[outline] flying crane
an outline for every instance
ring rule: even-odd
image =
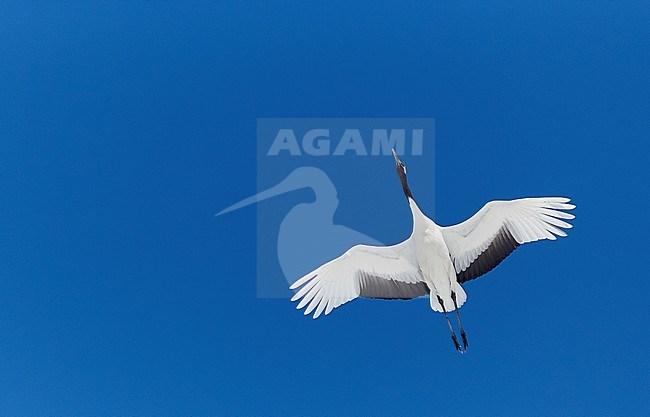
[[[411,299],[428,295],[431,309],[445,315],[455,349],[463,353],[468,349],[468,338],[463,328],[459,310],[467,298],[461,284],[479,277],[492,270],[521,244],[547,239],[556,241],[556,236],[567,236],[563,230],[573,227],[566,221],[575,217],[565,211],[576,208],[567,197],[526,198],[507,201],[491,201],[469,219],[457,225],[446,227],[439,226],[422,212],[416,203],[407,182],[406,167],[393,150],[396,170],[413,217],[413,229],[409,239],[392,246],[356,245],[339,257],[326,263],[294,282],[289,288],[297,291],[291,301],[299,301],[297,309],[306,308],[304,315],[312,314],[315,318],[359,297],[383,299]],[[462,348],[447,314],[456,311]]]

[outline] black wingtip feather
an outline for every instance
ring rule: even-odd
[[[506,227],[502,227],[496,235],[486,250],[482,253],[463,271],[457,274],[457,279],[459,283],[463,283],[479,277],[492,270],[497,266],[519,246],[519,244]]]

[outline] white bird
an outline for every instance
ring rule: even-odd
[[[445,315],[455,347],[460,352],[466,352],[468,343],[458,310],[468,298],[461,285],[492,270],[521,244],[547,239],[555,240],[557,236],[567,236],[563,230],[573,226],[563,220],[574,219],[573,215],[564,211],[576,208],[567,197],[526,198],[508,201],[491,201],[465,222],[449,227],[439,226],[422,212],[414,200],[406,178],[406,168],[393,149],[397,172],[413,216],[413,230],[408,240],[392,246],[378,246],[358,245],[351,248],[341,256],[328,262],[294,282],[289,288],[297,291],[291,301],[300,300],[297,309],[306,307],[305,314],[318,318],[323,312],[327,315],[334,309],[358,297],[386,299],[412,299],[429,294],[431,309]],[[463,348],[459,343],[447,313],[456,310]]]

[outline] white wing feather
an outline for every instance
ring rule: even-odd
[[[497,265],[520,244],[546,239],[555,240],[557,236],[567,236],[561,228],[568,229],[573,226],[563,220],[574,219],[574,215],[563,211],[575,208],[574,204],[568,204],[571,199],[560,197],[550,197],[546,198],[527,198],[508,201],[493,201],[488,203],[472,217],[464,222],[453,226],[442,228],[442,234],[451,256],[460,282],[473,279],[489,271]]]
[[[314,311],[314,319],[319,317],[324,310],[326,316],[335,308],[358,297],[397,299],[402,298],[413,298],[428,294],[428,289],[417,265],[410,239],[397,245],[382,247],[378,246],[358,245],[351,248],[341,256],[323,265],[299,279],[289,288],[293,290],[300,288],[293,297],[292,301],[301,300],[296,309],[307,307],[304,314],[307,315]]]

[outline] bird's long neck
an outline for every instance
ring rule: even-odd
[[[412,214],[414,231],[417,230],[425,229],[432,225],[436,225],[434,221],[422,212],[417,204],[413,198],[408,198],[409,206],[411,210]]]
[[[401,184],[403,188],[403,191],[407,199],[412,200],[413,198],[412,194],[407,182],[406,175],[404,172],[401,172],[399,176],[400,178]]]
[[[414,221],[415,222],[427,217],[422,213],[422,212],[419,207],[415,201],[412,197],[408,197],[408,200]]]

